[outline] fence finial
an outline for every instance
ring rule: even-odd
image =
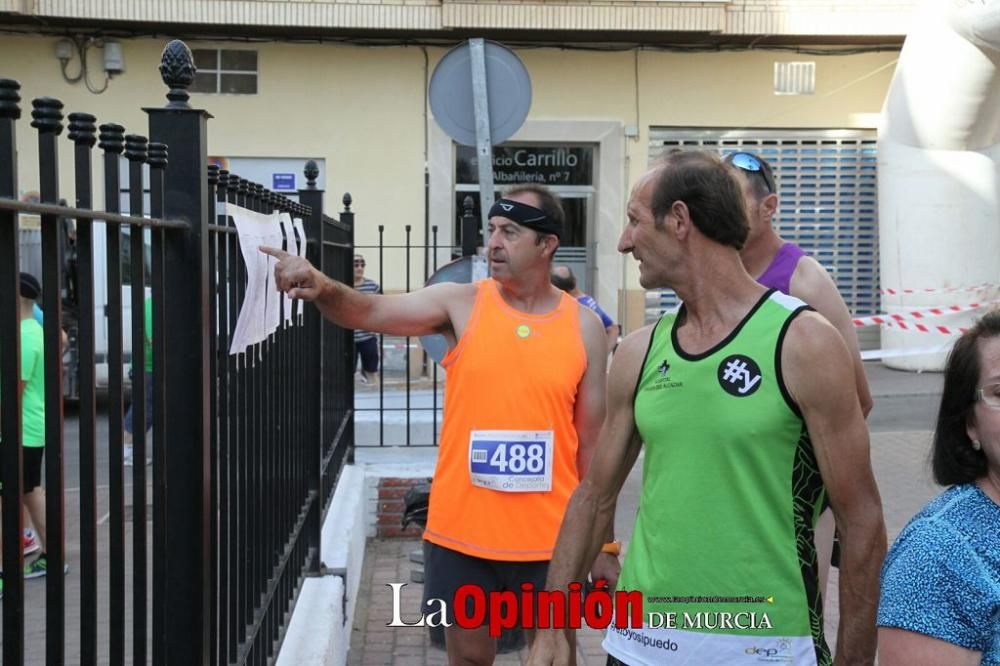
[[[345,211],[350,211],[350,207],[352,203],[352,197],[350,193],[346,192],[343,196],[342,201]]]
[[[157,168],[162,169],[166,167],[168,162],[168,148],[166,144],[157,142],[150,142],[148,145],[148,163],[151,168]]]
[[[48,97],[37,98],[32,101],[33,109],[31,126],[37,129],[42,133],[50,133],[58,135],[62,132],[63,126],[62,122],[63,116],[61,112],[63,107],[63,103],[57,99]]]
[[[78,145],[83,145],[91,147],[96,143],[96,117],[87,113],[75,112],[69,114],[69,138]]]
[[[125,136],[125,157],[131,162],[138,162],[142,163],[146,161],[147,153],[147,147],[148,139],[140,135],[129,134]]]
[[[18,81],[11,79],[0,79],[0,117],[15,119],[21,118],[21,110],[19,106],[21,99],[19,94],[20,84]]]
[[[159,69],[163,81],[170,89],[166,96],[170,102],[166,108],[190,109],[188,102],[190,96],[187,89],[191,84],[197,71],[191,51],[182,40],[173,40],[166,45],[162,54]]]
[[[108,123],[100,125],[99,146],[102,150],[115,154],[119,154],[123,152],[124,146],[124,134],[125,128],[119,124]]]
[[[308,160],[305,165],[304,170],[304,174],[307,180],[307,189],[316,189],[316,179],[319,174],[319,169],[317,163],[313,160]]]

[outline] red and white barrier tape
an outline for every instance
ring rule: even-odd
[[[961,334],[967,331],[968,327],[957,327],[939,326],[916,323],[911,323],[904,321],[889,321],[884,324],[892,328],[903,330],[927,333],[939,333],[948,335],[955,334]]]
[[[900,289],[886,288],[879,290],[882,295],[895,295],[908,294],[943,293],[966,292],[978,291],[990,288],[995,288],[1000,287],[1000,285],[992,283],[984,283],[979,285],[968,287],[934,288],[912,289]]]
[[[901,322],[912,321],[969,311],[981,308],[992,303],[981,304],[974,303],[965,305],[956,305],[918,310],[902,313],[883,314],[852,319],[855,327],[860,327],[876,325],[890,325],[894,322]]]

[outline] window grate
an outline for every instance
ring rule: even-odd
[[[774,62],[774,95],[813,95],[815,91],[815,83],[816,71],[815,62]]]

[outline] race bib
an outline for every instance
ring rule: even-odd
[[[544,492],[552,490],[553,431],[471,431],[469,457],[471,483],[476,486],[504,492]]]

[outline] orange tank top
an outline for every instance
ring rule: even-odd
[[[580,332],[578,303],[564,292],[556,309],[542,315],[519,312],[503,300],[493,279],[477,282],[477,294],[468,325],[457,345],[442,361],[447,374],[439,455],[431,492],[428,520],[424,538],[438,545],[481,558],[509,561],[550,560],[569,497],[579,483],[576,460],[578,443],[574,422],[575,393],[588,364]]]

